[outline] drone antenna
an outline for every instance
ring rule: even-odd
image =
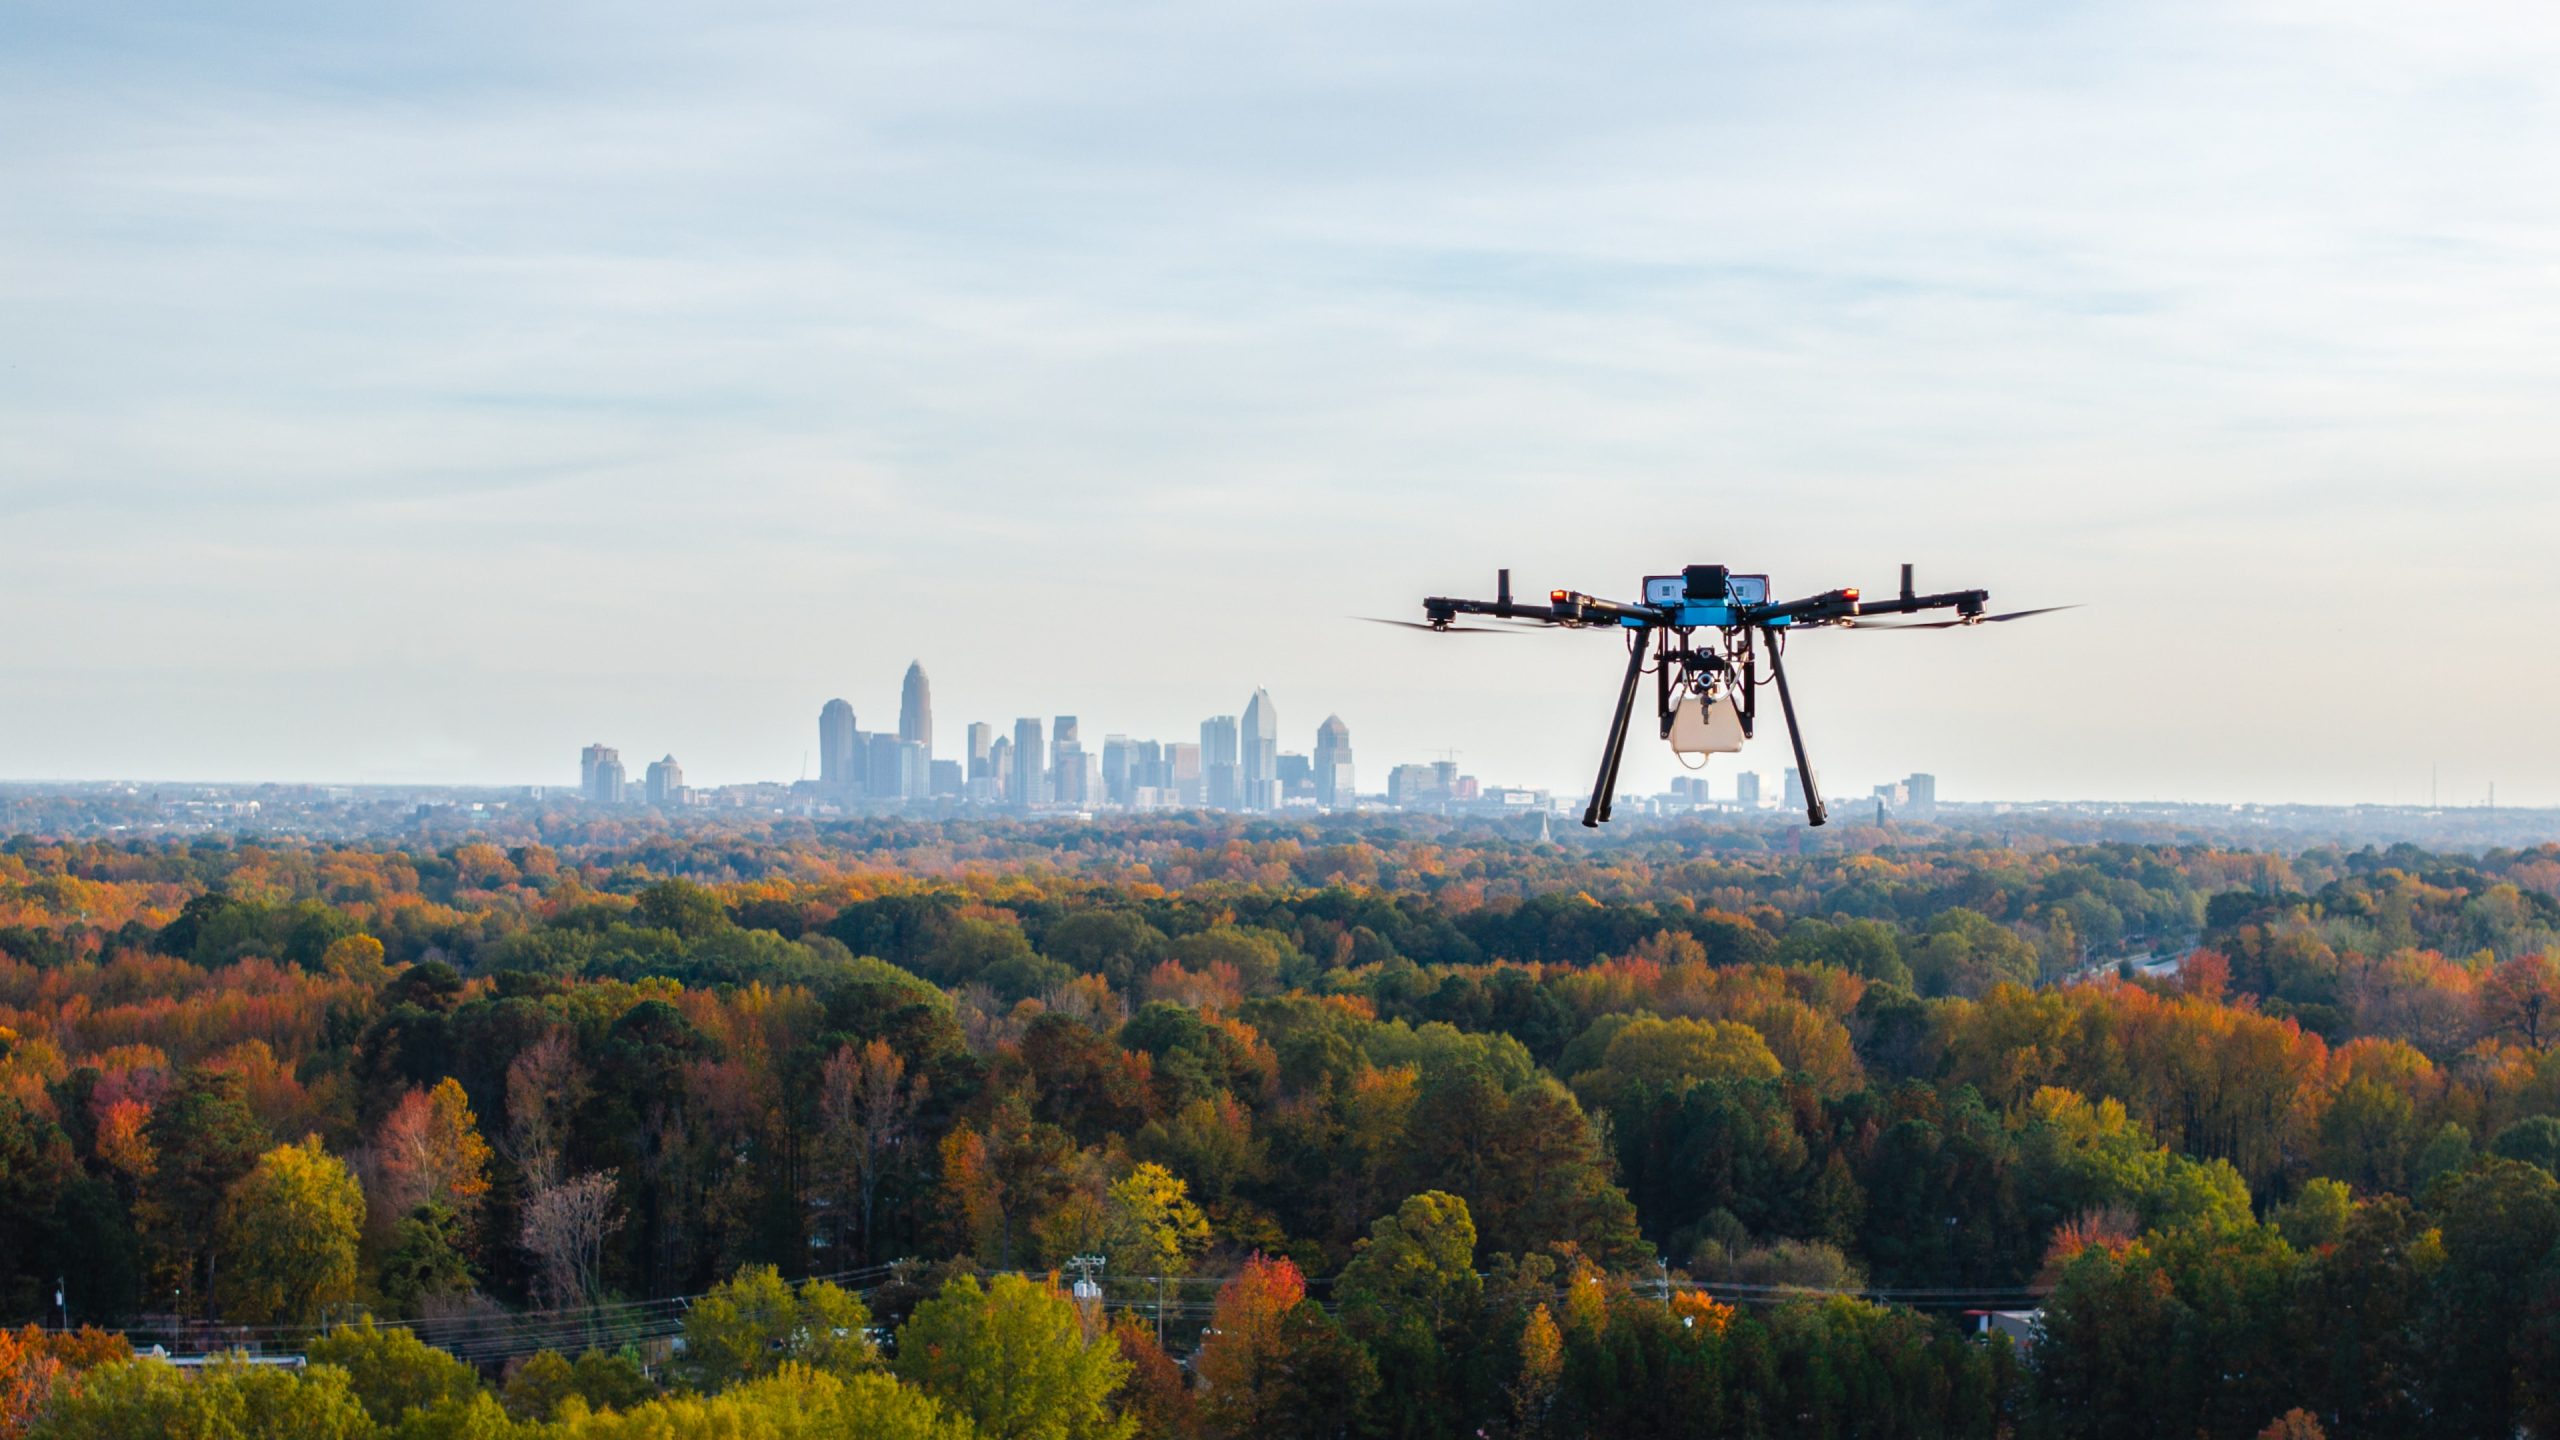
[[[1908,562],[1901,564],[1901,574],[1900,597],[1902,601],[1909,602],[1916,598],[1914,584],[1914,565]]]
[[[1497,589],[1498,603],[1504,606],[1509,606],[1512,600],[1511,573],[1508,568],[1502,568],[1497,571],[1498,578]]]

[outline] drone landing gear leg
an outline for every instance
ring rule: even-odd
[[[1593,793],[1582,822],[1586,828],[1595,828],[1609,817],[1621,757],[1645,657],[1647,635],[1639,630],[1630,648],[1629,658]]]
[[[1809,826],[1818,827],[1827,823],[1827,808],[1819,791],[1797,722],[1780,652],[1781,640],[1772,633],[1768,638],[1769,666],[1778,691],[1805,800]]]

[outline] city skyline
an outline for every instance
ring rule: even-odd
[[[596,741],[581,748],[579,798],[588,804],[683,808],[730,790],[785,792],[798,804],[864,811],[892,807],[959,805],[1023,812],[1201,809],[1255,814],[1307,809],[1471,807],[1553,811],[1575,791],[1489,779],[1463,771],[1452,753],[1436,761],[1392,764],[1379,785],[1361,790],[1352,731],[1338,712],[1317,723],[1307,750],[1285,750],[1276,700],[1257,685],[1238,714],[1202,718],[1198,744],[1109,731],[1088,749],[1079,715],[1018,716],[1006,737],[988,720],[971,720],[960,758],[938,758],[930,747],[935,725],[930,678],[919,657],[903,673],[896,733],[861,731],[855,706],[841,695],[822,702],[817,717],[820,774],[785,782],[766,777],[715,787],[690,787],[673,752],[650,764],[640,785],[628,782],[616,747]],[[1687,767],[1658,794],[1628,797],[1645,808],[1760,809],[1760,773],[1726,764],[1713,777]],[[1831,796],[1906,818],[1928,819],[1936,813],[1936,776],[1918,771],[1900,779]],[[1780,808],[1803,805],[1797,770],[1783,769]]]

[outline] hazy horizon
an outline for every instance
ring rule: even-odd
[[[0,19],[0,367],[0,775],[290,783],[573,784],[578,745],[678,756],[697,785],[796,777],[829,697],[878,728],[910,658],[931,672],[945,755],[968,720],[1079,714],[1087,733],[1181,740],[1267,686],[1295,751],[1329,712],[1351,725],[1363,791],[1446,748],[1485,781],[1587,788],[1620,656],[1595,635],[1435,640],[1346,618],[1413,615],[1421,595],[1560,586],[1624,597],[1644,574],[1720,560],[1798,594],[1841,585],[1988,586],[1996,608],[2082,602],[2072,613],[1976,632],[1813,636],[1789,654],[1816,771],[1841,792],[1926,769],[1949,798],[2421,803],[2560,804],[2554,749],[2560,362],[2559,14],[2524,4],[1609,7],[1350,6],[724,10],[718,16],[463,4],[403,14],[284,3],[223,9],[18,10]],[[1639,736],[1625,788],[1659,791],[1674,763]],[[1770,778],[1791,763],[1774,725],[1744,758]]]

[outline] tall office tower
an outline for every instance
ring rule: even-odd
[[[930,761],[930,794],[935,797],[963,797],[967,791],[964,768],[960,761],[934,759]]]
[[[1902,782],[1907,794],[1907,811],[1915,820],[1931,820],[1935,818],[1936,808],[1935,777],[1931,774],[1914,772]]]
[[[1176,803],[1190,808],[1205,805],[1205,790],[1203,752],[1201,745],[1185,742],[1167,742],[1164,746],[1164,785],[1174,792]]]
[[[680,765],[670,753],[647,767],[645,773],[645,787],[646,803],[652,807],[664,809],[673,808],[681,803],[684,780]]]
[[[615,748],[599,744],[592,744],[581,751],[582,783],[581,787],[582,799],[595,804],[618,804],[622,802],[625,782],[624,771]]]
[[[1789,767],[1784,770],[1783,804],[1790,809],[1800,809],[1804,807],[1806,799],[1802,775],[1797,768]]]
[[[1292,802],[1311,801],[1315,798],[1315,774],[1312,762],[1307,755],[1295,752],[1279,752],[1275,762],[1275,790],[1279,804],[1284,806]]]
[[[1455,796],[1458,788],[1459,776],[1458,768],[1454,760],[1444,760],[1431,763],[1432,786],[1444,800]]]
[[[1240,758],[1244,809],[1263,811],[1279,808],[1280,792],[1277,775],[1277,714],[1267,691],[1257,688],[1244,711],[1240,735]]]
[[[904,678],[901,700],[898,739],[922,744],[928,757],[932,747],[931,699],[928,680],[918,661],[912,662]]]
[[[1021,717],[1015,724],[1013,744],[1013,769],[1010,800],[1017,808],[1030,809],[1042,803],[1046,796],[1041,722],[1035,717]]]
[[[839,791],[854,784],[858,778],[860,762],[857,756],[858,734],[855,713],[847,700],[831,699],[823,706],[819,720],[820,785],[831,791]]]
[[[1010,738],[999,736],[991,741],[988,753],[988,799],[999,802],[1008,800],[1012,794],[1013,778],[1013,743]]]
[[[1201,730],[1200,750],[1205,806],[1214,809],[1233,809],[1238,807],[1241,797],[1241,775],[1238,761],[1240,734],[1236,717],[1220,716],[1204,721]]]
[[[1057,750],[1052,787],[1055,799],[1063,806],[1079,809],[1086,808],[1093,802],[1094,778],[1094,757],[1087,754],[1080,745],[1072,743]]]
[[[1133,785],[1158,789],[1166,788],[1171,783],[1165,765],[1165,747],[1156,740],[1136,741],[1132,747],[1131,768]]]
[[[1069,747],[1080,747],[1079,727],[1077,717],[1070,715],[1060,715],[1055,717],[1050,740],[1050,764],[1054,771],[1060,753]]]
[[[907,797],[904,785],[904,762],[901,750],[902,743],[897,736],[883,732],[873,732],[866,739],[865,796],[872,801],[897,801]]]
[[[899,740],[900,795],[910,800],[929,799],[933,793],[932,773],[933,765],[928,747],[921,741]]]
[[[967,728],[966,779],[992,778],[994,772],[992,765],[992,749],[995,739],[991,725],[986,722],[972,722]]]
[[[1133,748],[1127,736],[1119,734],[1105,735],[1101,753],[1101,770],[1103,798],[1114,806],[1127,806],[1130,802],[1133,783]]]
[[[1388,796],[1391,803],[1400,806],[1410,806],[1430,801],[1439,790],[1437,779],[1431,766],[1407,763],[1392,766],[1388,778]]]
[[[1338,715],[1331,715],[1318,727],[1314,756],[1316,798],[1326,808],[1349,808],[1356,800],[1352,748],[1347,725]]]
[[[1743,771],[1736,776],[1736,802],[1742,809],[1754,809],[1759,806],[1761,797],[1761,777],[1757,772]]]

